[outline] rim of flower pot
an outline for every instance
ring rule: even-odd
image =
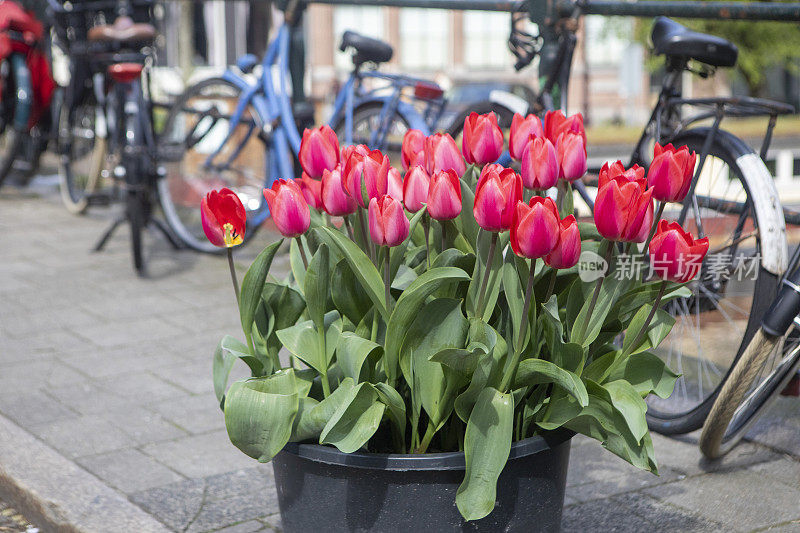
[[[363,452],[345,453],[334,447],[316,444],[287,443],[282,451],[310,460],[327,464],[366,469],[395,470],[401,471],[410,470],[465,470],[465,457],[463,452],[426,453],[422,454],[401,454],[367,453]],[[563,429],[531,437],[512,444],[508,460],[530,455],[553,448],[572,438],[576,433]]]

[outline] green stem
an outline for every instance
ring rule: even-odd
[[[529,320],[528,314],[532,297],[534,276],[536,261],[532,258],[525,295],[524,303],[521,318],[518,338],[518,342],[514,343],[514,353],[510,364],[507,368],[500,386],[500,391],[507,392],[515,376],[523,346]]]
[[[552,269],[552,270],[547,290],[545,298],[542,302],[546,303],[548,302],[553,293],[554,288],[557,276],[557,269]]]
[[[607,247],[606,253],[604,258],[608,270],[603,275],[598,278],[589,306],[587,314],[583,321],[580,325],[578,330],[579,334],[576,338],[581,342],[582,342],[584,336],[597,301],[602,284],[610,269],[610,262],[615,244],[610,241],[606,241]]]
[[[298,246],[299,252],[301,256],[302,261],[306,270],[308,269],[308,262],[304,248],[304,246],[300,236],[296,237],[296,239]]]
[[[325,333],[324,329],[319,329],[318,334],[320,352],[323,358],[323,360],[327,360],[326,349],[326,342]],[[325,371],[321,372],[321,381],[324,397],[326,398],[331,394],[330,386],[327,374],[327,367]]]
[[[475,309],[477,317],[482,317],[484,311],[483,307],[488,281],[492,266],[498,238],[498,233],[493,232],[487,258],[484,275],[480,287],[477,305]]]
[[[355,242],[355,240],[353,230],[349,220],[349,215],[348,217],[347,215],[343,217],[344,225],[351,240]]]
[[[655,216],[649,233],[644,245],[642,252],[643,256],[647,257],[649,245],[657,229],[658,224],[663,214],[666,203],[667,202],[661,201],[658,208]]]
[[[378,311],[374,307],[373,312],[373,317],[371,331],[370,339],[373,343],[377,341],[378,321]]]
[[[422,222],[425,240],[426,254],[426,269],[430,270],[430,248],[429,235],[430,219],[428,213],[422,215]]]
[[[385,250],[384,273],[385,297],[385,303],[388,315],[392,314],[391,313],[391,297],[390,290],[391,286],[390,279],[390,248],[387,246]]]
[[[432,439],[436,432],[436,429],[433,423],[429,420],[427,428],[418,448],[416,449],[416,453],[425,453]]]
[[[367,232],[366,219],[365,221],[364,213],[365,209],[359,207],[357,210],[358,215],[360,224],[362,237],[364,244],[365,251],[369,254],[370,258],[374,265],[375,261],[375,256],[373,248],[371,239],[368,238]]]
[[[619,360],[631,354],[630,353],[640,343],[647,332],[647,330],[658,308],[667,286],[667,281],[662,281],[655,301],[642,327],[637,334],[634,340],[622,354]]]
[[[441,221],[441,252],[443,253],[446,249],[446,229],[447,221]]]
[[[560,218],[564,218],[566,215],[563,210],[563,203],[564,197],[566,193],[566,180],[560,179],[557,182],[557,200],[556,198],[558,212],[559,211]]]
[[[230,270],[231,278],[232,282],[238,307],[240,298],[239,293],[239,285],[237,279],[232,253],[232,248],[228,246],[227,251],[228,264]]]

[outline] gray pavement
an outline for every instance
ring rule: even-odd
[[[281,530],[271,468],[248,459],[229,443],[211,385],[211,355],[220,336],[240,330],[225,259],[172,251],[157,233],[147,237],[148,279],[138,279],[132,271],[126,228],[122,227],[103,253],[88,252],[113,216],[113,209],[98,208],[85,217],[70,216],[60,205],[51,179],[41,178],[27,190],[0,190],[0,427],[8,422],[9,431],[0,435],[0,495],[40,526],[39,516],[51,522],[54,511],[73,512],[85,531],[139,531],[121,518],[104,526],[102,500],[138,520],[156,519],[159,528],[174,531],[219,531],[243,533]],[[639,472],[586,438],[574,439],[563,524],[564,531],[800,531],[800,402],[785,398],[769,411],[744,443],[720,463],[703,463],[692,435],[679,440],[653,436],[661,476]],[[243,267],[274,236],[263,232],[239,256]],[[66,482],[42,488],[46,468],[74,470]],[[26,445],[2,444],[12,432]],[[273,269],[286,272],[287,260],[279,256]],[[46,506],[33,506],[37,498],[49,498]],[[61,500],[58,490],[73,494]],[[86,508],[78,499],[85,492]]]

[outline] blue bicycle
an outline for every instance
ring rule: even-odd
[[[293,108],[288,85],[292,10],[288,8],[285,23],[270,44],[256,76],[258,61],[252,54],[238,59],[236,69],[228,69],[221,76],[203,80],[187,89],[172,107],[161,138],[161,159],[166,171],[159,183],[160,201],[170,225],[189,247],[204,252],[219,252],[205,237],[200,217],[200,201],[210,189],[226,187],[236,190],[248,212],[248,228],[244,240],[249,239],[269,215],[262,191],[278,177],[296,177],[295,162],[301,139],[297,124],[302,114]],[[376,71],[378,65],[391,59],[394,51],[388,43],[349,31],[344,33],[340,47],[341,51],[352,50],[353,70],[337,95],[329,123],[343,144],[364,144],[384,151],[398,166],[402,138],[410,127],[430,134],[445,106],[442,89],[431,81]]]

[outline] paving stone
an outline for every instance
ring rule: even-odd
[[[144,445],[183,437],[187,435],[186,431],[154,412],[144,408],[133,406],[128,406],[124,408],[108,411],[97,415],[107,421],[110,426],[114,426],[121,429],[134,440],[136,445]]]
[[[65,364],[92,378],[101,378],[139,372],[151,369],[157,369],[162,366],[180,362],[178,358],[166,352],[163,348],[155,346],[139,346],[135,348],[127,347],[116,349],[83,349],[73,352],[60,354],[60,360]]]
[[[217,533],[253,533],[268,530],[267,526],[263,523],[256,520],[248,520],[248,521],[239,523],[234,525],[214,530]]]
[[[800,461],[789,456],[786,456],[778,460],[762,463],[750,467],[749,470],[759,473],[794,488],[800,487]]]
[[[76,413],[41,391],[35,390],[30,392],[22,392],[11,394],[5,394],[0,397],[0,411],[20,425],[27,428],[31,426],[49,423],[64,418],[76,417]]]
[[[82,374],[54,358],[24,362],[20,362],[3,366],[3,371],[0,375],[0,391],[6,392],[27,391],[79,384],[87,381],[87,376]]]
[[[212,361],[210,356],[205,364],[186,364],[185,362],[159,369],[165,380],[193,394],[200,394],[213,392],[212,369]]]
[[[208,501],[212,501],[230,498],[241,494],[260,495],[265,494],[269,496],[265,503],[266,510],[265,514],[270,514],[278,512],[277,497],[275,490],[275,483],[272,465],[268,464],[257,464],[256,466],[206,478],[206,484],[207,490],[206,497]]]
[[[267,496],[262,493],[245,493],[234,497],[216,501],[206,501],[186,531],[199,533],[213,530],[219,527],[235,524],[245,520],[251,520],[266,515],[270,506]]]
[[[149,317],[136,320],[129,320],[85,327],[74,327],[75,332],[100,347],[112,347],[127,344],[135,346],[143,339],[153,340],[166,338],[179,333],[175,326],[155,318]]]
[[[103,420],[94,416],[81,417],[63,418],[50,423],[30,427],[29,430],[36,435],[69,458],[99,454],[132,446],[132,438],[123,431],[113,427]]]
[[[133,493],[183,480],[184,478],[151,458],[136,450],[127,449],[94,456],[86,457],[76,460],[79,464],[112,486],[127,494]]]
[[[274,531],[281,532],[282,530],[282,524],[280,514],[275,514],[261,519],[261,521],[265,523],[268,527]]]
[[[204,480],[187,480],[139,492],[129,496],[132,501],[154,516],[168,527],[177,531],[183,531],[191,523],[203,506],[204,492]]]
[[[158,377],[148,372],[133,374],[127,374],[100,379],[96,383],[107,390],[130,400],[145,403],[185,396],[187,391],[177,387]]]
[[[171,441],[145,446],[142,451],[187,477],[192,478],[200,478],[247,468],[253,466],[254,460],[245,455],[232,445],[229,440],[226,432],[222,430],[200,435],[196,435]]]
[[[130,405],[130,401],[117,394],[115,394],[91,382],[85,382],[75,385],[48,389],[48,394],[72,409],[82,414],[94,414],[107,412],[111,410],[126,407]]]
[[[194,434],[203,433],[224,428],[224,416],[219,407],[219,403],[213,394],[187,396],[165,402],[148,403],[147,408],[155,411],[174,424],[187,431]]]

